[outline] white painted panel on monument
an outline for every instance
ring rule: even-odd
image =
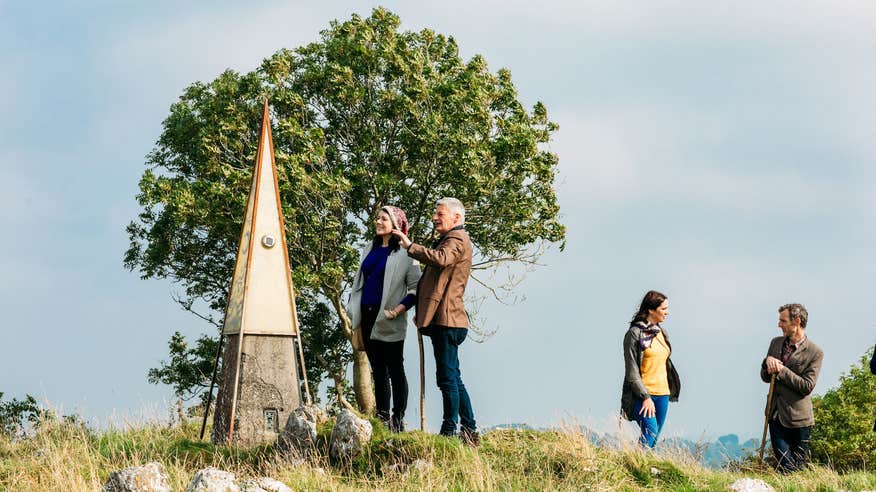
[[[246,334],[296,335],[295,324],[294,301],[283,227],[279,209],[279,199],[269,119],[266,105],[259,147],[235,269],[231,286],[223,331],[225,335],[238,333],[242,330]]]
[[[251,254],[248,284],[244,309],[244,334],[295,334],[293,318],[291,288],[289,283],[288,266],[280,237],[285,232],[280,230],[280,222],[274,173],[271,145],[264,145],[262,149],[257,207],[255,211],[255,216],[253,249]],[[270,236],[275,239],[273,247],[265,247],[262,241],[263,236]]]
[[[236,261],[228,301],[223,329],[223,334],[231,334],[240,332],[243,314],[245,280],[252,224],[255,193],[255,181],[254,179],[249,198]]]

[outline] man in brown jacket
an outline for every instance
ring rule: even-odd
[[[814,423],[812,404],[810,396],[816,384],[823,358],[823,351],[806,336],[805,330],[808,319],[808,312],[802,304],[786,304],[779,308],[779,327],[784,335],[772,340],[760,371],[762,381],[768,382],[775,376],[772,407],[768,412],[771,444],[779,471],[794,471],[805,467],[808,456],[811,427]]]
[[[454,198],[443,198],[437,202],[433,218],[434,229],[440,236],[430,248],[412,242],[400,231],[392,231],[399,238],[401,246],[407,249],[408,255],[426,266],[418,283],[415,323],[422,333],[431,338],[436,364],[436,379],[443,398],[443,418],[440,435],[452,436],[457,435],[457,421],[462,425],[458,435],[465,443],[477,446],[478,435],[470,398],[461,378],[458,355],[458,349],[467,336],[468,318],[463,299],[472,264],[472,244],[464,228],[465,210],[461,202]]]

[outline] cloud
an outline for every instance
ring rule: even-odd
[[[181,13],[170,21],[162,19],[140,25],[124,26],[113,33],[117,41],[107,49],[108,65],[113,66],[117,76],[137,85],[146,85],[173,93],[195,80],[211,80],[228,67],[238,71],[254,70],[261,61],[283,47],[294,48],[317,39],[319,30],[329,26],[327,13],[333,11],[344,18],[350,15],[348,8],[337,2],[323,2],[317,6],[299,3],[276,5],[241,5],[224,9],[207,8]]]
[[[33,111],[33,107],[29,108],[25,104],[30,101],[23,96],[31,90],[31,82],[35,76],[33,72],[35,64],[33,53],[23,49],[19,50],[15,43],[8,42],[0,35],[0,40],[7,49],[0,51],[0,67],[5,67],[0,72],[0,142],[3,142],[12,135],[17,133],[23,111],[28,110]],[[3,146],[5,147],[12,143],[11,140]]]
[[[835,135],[822,142],[808,142],[817,150],[821,144],[837,153],[832,163],[820,162],[820,156],[803,155],[800,146],[806,150],[805,131],[787,133],[772,129],[768,116],[760,122],[754,121],[745,129],[750,135],[762,132],[760,140],[770,140],[769,132],[774,131],[776,136],[768,148],[760,149],[739,135],[740,115],[643,104],[629,107],[608,107],[574,113],[559,111],[552,116],[561,126],[550,147],[560,158],[560,190],[569,190],[563,196],[574,203],[625,202],[641,197],[730,214],[754,216],[836,216],[837,212],[855,210],[861,202],[871,201],[860,182],[876,177],[870,168],[860,166],[846,155],[861,150],[837,130]],[[843,119],[838,116],[832,120],[841,125]]]
[[[872,31],[872,20],[876,14],[876,5],[867,1],[830,2],[822,0],[802,3],[786,0],[771,3],[767,6],[757,1],[727,2],[723,3],[675,1],[655,3],[644,0],[620,2],[562,0],[538,3],[524,0],[451,0],[459,7],[464,6],[469,14],[482,15],[490,13],[506,22],[512,20],[543,23],[565,27],[573,26],[582,30],[619,30],[646,32],[715,32],[734,33],[738,36],[767,34],[779,30],[796,32],[807,37],[827,32],[849,36],[862,34],[869,35]]]
[[[560,157],[560,170],[559,179],[562,187],[568,187],[591,196],[596,195],[600,196],[622,194],[627,192],[640,178],[637,153],[626,138],[624,129],[615,122],[590,118],[585,119],[568,116],[559,116],[554,119],[559,123],[560,129],[554,141],[548,148]]]
[[[9,152],[0,157],[0,226],[6,230],[13,228],[19,232],[24,232],[43,230],[51,224],[62,221],[67,215],[65,208],[57,196],[44,188],[30,176],[14,170],[12,166],[32,166],[41,158],[37,155],[27,156]]]

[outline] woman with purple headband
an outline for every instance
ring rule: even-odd
[[[625,376],[622,389],[621,408],[622,416],[629,420],[637,422],[641,430],[640,443],[649,448],[654,447],[665,422],[669,401],[678,401],[680,390],[680,379],[670,358],[671,348],[667,335],[661,324],[669,314],[668,299],[664,294],[653,290],[646,293],[637,312],[632,320],[623,342],[625,369]]]
[[[408,386],[403,363],[404,340],[407,328],[407,311],[416,304],[416,291],[421,272],[419,264],[399,248],[399,238],[392,234],[393,228],[407,234],[408,224],[405,214],[399,207],[386,206],[381,208],[375,221],[375,238],[362,251],[358,270],[353,283],[350,299],[346,308],[353,327],[360,330],[373,375],[377,415],[394,433],[405,430],[403,421],[408,399]],[[390,400],[393,407],[390,415]]]

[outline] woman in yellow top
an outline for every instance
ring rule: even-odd
[[[622,415],[629,420],[635,420],[641,428],[640,444],[653,448],[665,423],[669,401],[677,401],[680,391],[680,379],[670,359],[671,347],[667,335],[661,325],[669,314],[668,299],[664,294],[656,291],[649,291],[645,295],[624,339],[625,375],[622,392]]]

